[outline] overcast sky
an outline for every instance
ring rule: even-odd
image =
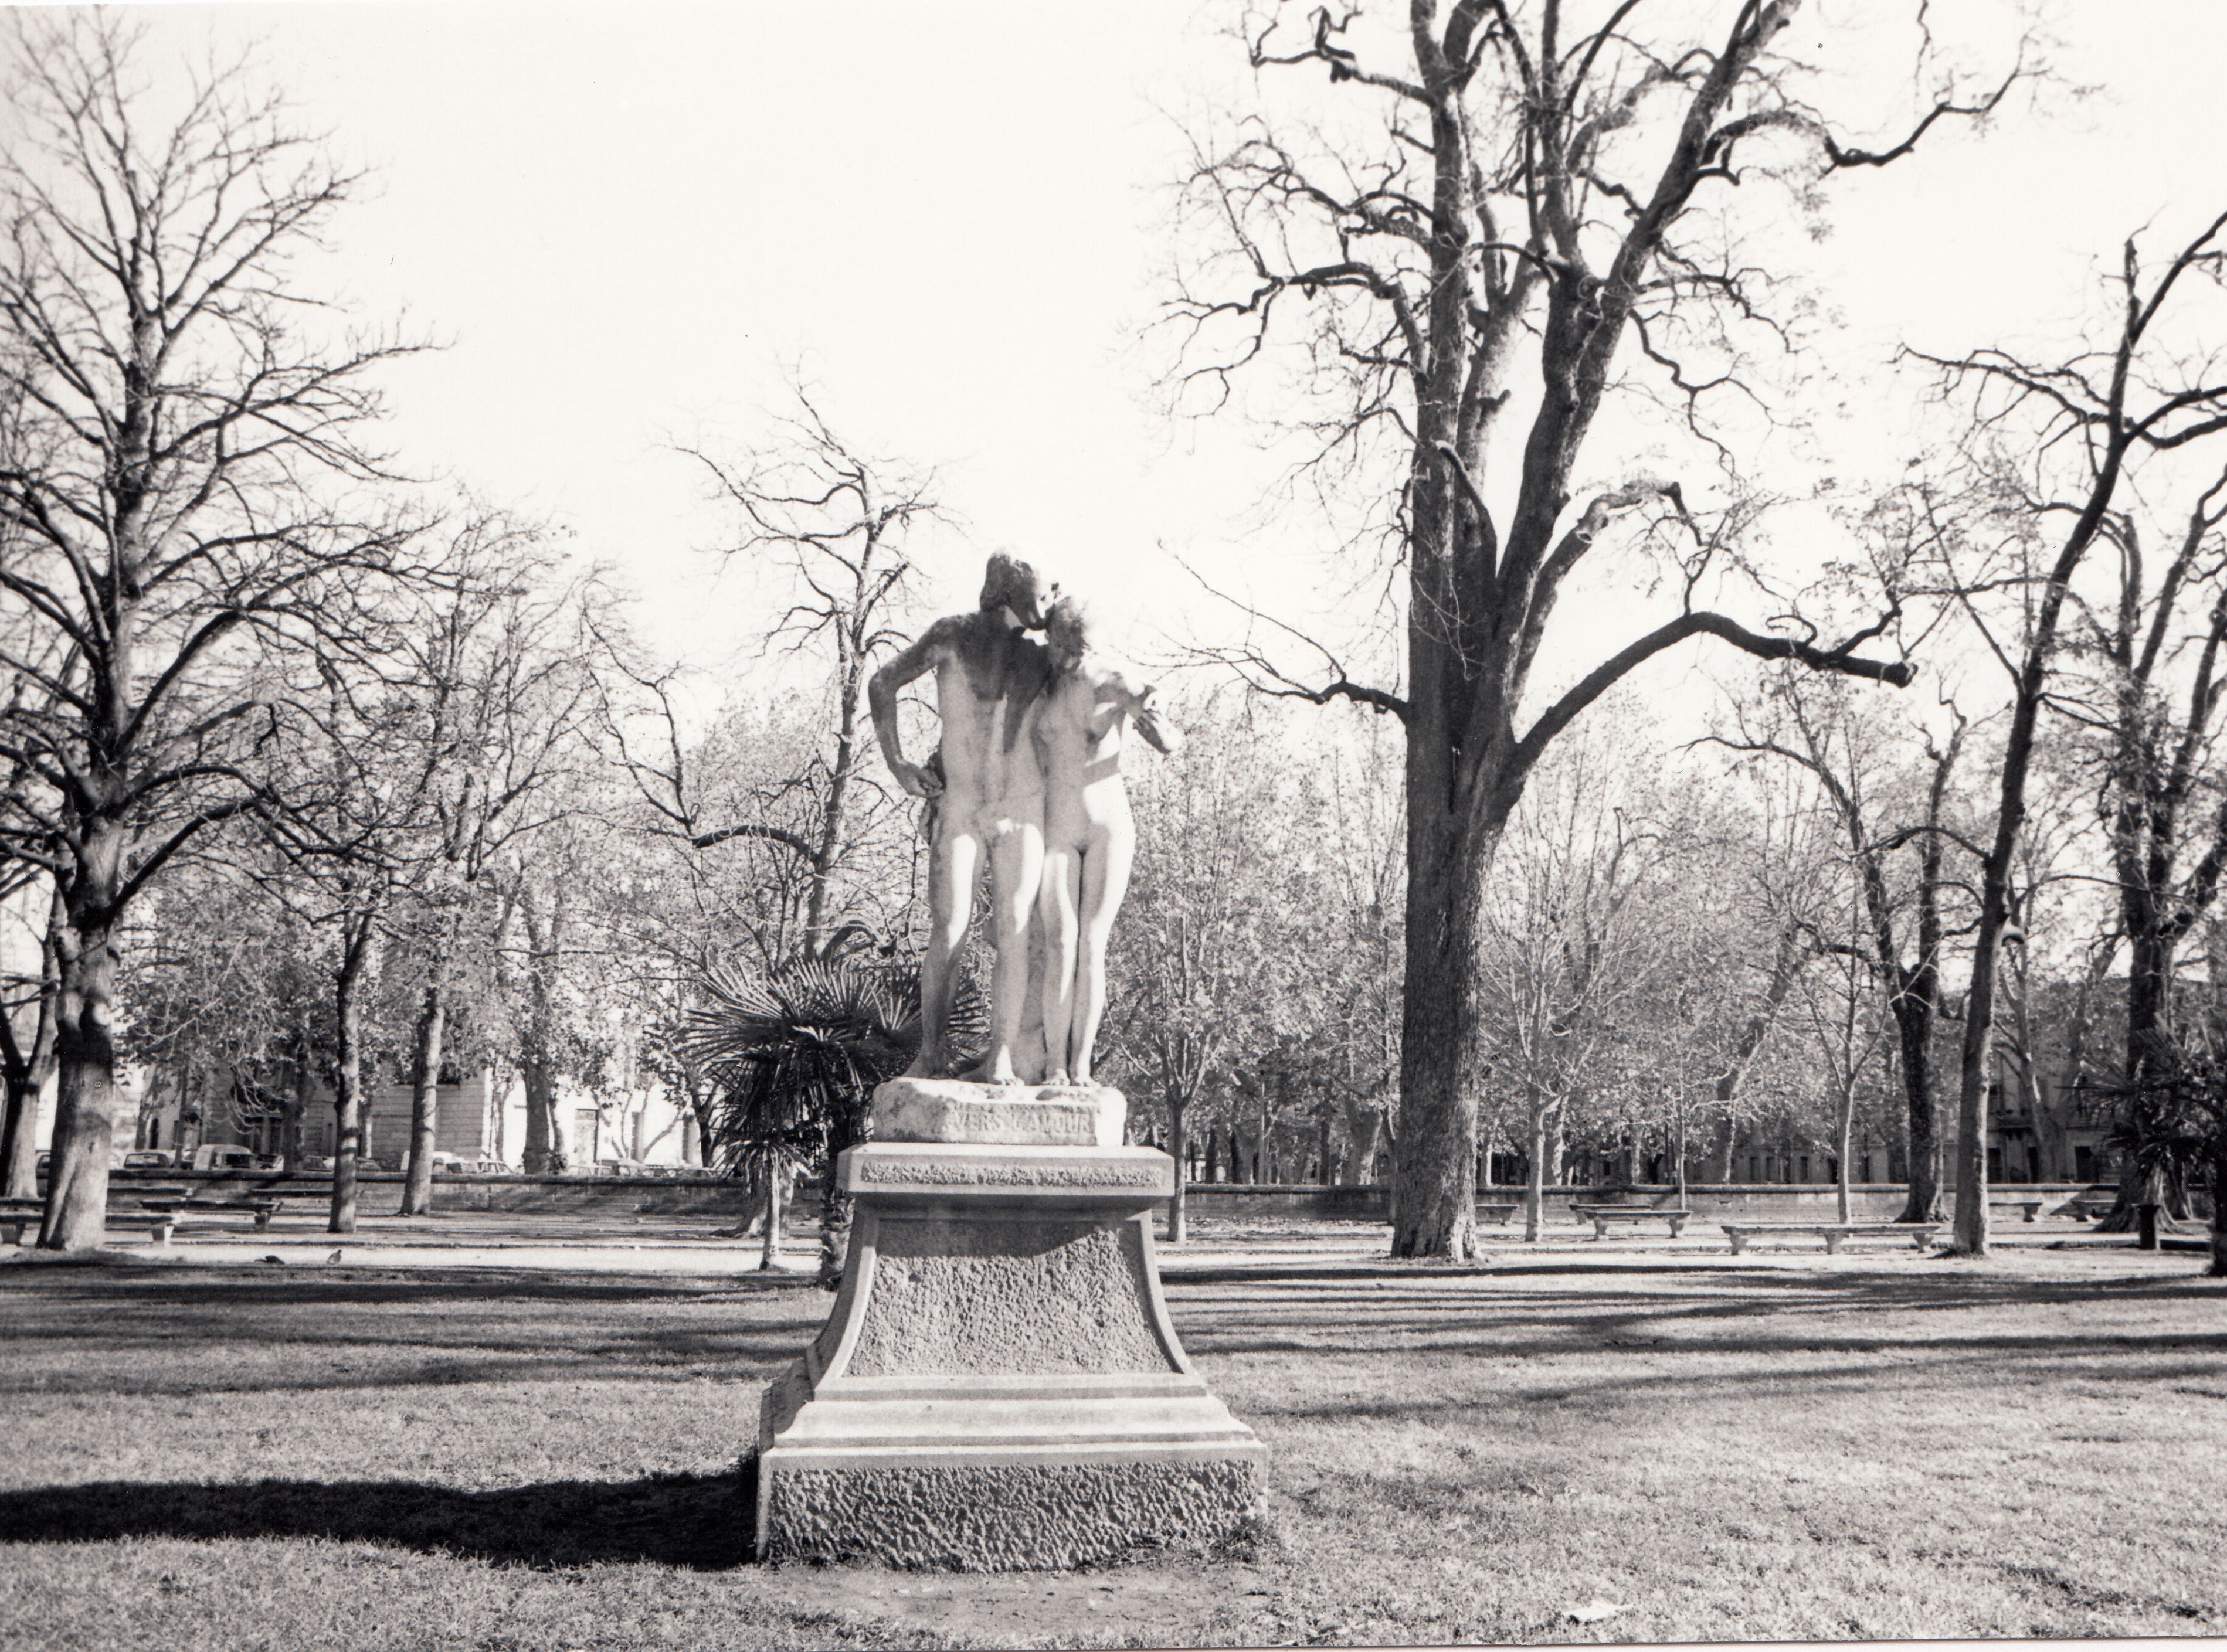
[[[1094,6],[876,4],[602,6],[337,3],[156,9],[156,64],[259,38],[270,73],[374,182],[338,223],[332,278],[368,317],[403,312],[450,346],[392,374],[393,438],[408,462],[569,526],[583,554],[619,565],[644,592],[643,630],[666,650],[713,667],[767,621],[769,595],[700,554],[725,528],[671,439],[738,445],[760,433],[786,364],[800,362],[839,426],[866,449],[939,466],[973,540],[931,552],[931,611],[967,605],[981,549],[1011,545],[1096,601],[1137,651],[1224,622],[1172,564],[1171,551],[1272,607],[1319,585],[1318,530],[1302,515],[1261,527],[1252,507],[1274,469],[1238,427],[1171,428],[1146,395],[1157,355],[1136,339],[1166,294],[1168,188],[1184,152],[1180,126],[1243,85],[1219,8],[1173,0]],[[1848,458],[1868,463],[1902,441],[1909,395],[1882,367],[1899,338],[1954,350],[2005,333],[2061,328],[2122,235],[2152,220],[2166,239],[2227,199],[2227,147],[2216,141],[2217,73],[2227,56],[2227,10],[2209,0],[2066,0],[2051,15],[2060,74],[2103,91],[1949,140],[1890,172],[1835,182],[1833,236],[1812,258],[1855,424]],[[1905,39],[1867,24],[1908,10],[1837,0],[1804,10],[1795,48],[1828,60],[1847,24],[1876,59],[1879,132],[1911,106]],[[1612,601],[1592,616],[1605,640],[1628,622]]]

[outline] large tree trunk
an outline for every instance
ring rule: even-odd
[[[437,1140],[438,1085],[446,1013],[440,979],[440,960],[436,956],[424,985],[413,1043],[411,1144],[400,1213],[406,1215],[429,1215],[433,1209],[433,1158]]]
[[[4,1123],[0,1121],[0,1196],[14,1199],[36,1198],[36,1129],[43,1086],[43,1075],[35,1081],[28,1070],[21,1075],[11,1070],[6,1079]],[[52,1012],[41,1005],[41,1017],[50,1019]],[[51,1056],[45,1066],[51,1071]]]
[[[1988,1254],[1990,1233],[1987,1160],[1987,1100],[1993,1070],[1995,980],[1999,965],[2000,936],[2007,920],[2007,882],[2011,852],[2023,813],[2026,761],[2032,740],[2029,718],[2023,749],[2006,762],[2006,778],[1996,856],[1992,857],[1982,883],[1980,921],[1972,964],[1965,1035],[1961,1054],[1953,1240],[1956,1251],[1972,1257]],[[2020,730],[2014,722],[2013,748]]]
[[[769,1155],[766,1160],[763,1215],[763,1233],[760,1271],[777,1270],[782,1219],[785,1169],[777,1158]]]
[[[114,997],[117,952],[111,928],[120,883],[126,834],[119,826],[98,825],[88,827],[83,854],[67,890],[68,926],[61,938],[61,984],[54,1042],[59,1081],[48,1196],[38,1247],[62,1251],[98,1247],[105,1236],[110,1157],[121,1099],[115,1077]]]
[[[350,918],[343,933],[341,962],[335,978],[336,1126],[329,1233],[354,1233],[357,1219],[359,1159],[365,1147],[366,1120],[362,1075],[362,1013],[360,992],[369,949],[368,922]]]
[[[293,1039],[294,1048],[292,1082],[290,1094],[282,1100],[280,1151],[281,1170],[290,1174],[301,1170],[303,1154],[303,1132],[313,1089],[309,1039],[305,1028],[297,1028]]]
[[[526,1132],[523,1169],[529,1174],[555,1174],[568,1169],[565,1132],[558,1116],[556,1077],[552,1063],[529,1051],[521,1070],[526,1101]]]
[[[61,989],[61,957],[67,913],[59,887],[50,901],[49,917],[41,947],[41,985],[31,1039],[27,1044],[16,1040],[13,1025],[0,1011],[0,1030],[6,1031],[7,1049],[4,1126],[0,1126],[0,1196],[25,1199],[37,1197],[36,1158],[38,1118],[45,1085],[54,1071]]]
[[[1540,1239],[1543,1219],[1543,1195],[1549,1145],[1549,1131],[1546,1112],[1538,1110],[1532,1114],[1524,1204],[1525,1242],[1535,1242]]]
[[[2136,892],[2127,895],[2122,905],[2131,923],[2127,1001],[2126,1100],[2122,1103],[2122,1116],[2137,1132],[2147,1132],[2177,1068],[2169,1024],[2173,945],[2163,934],[2154,904]],[[2138,1232],[2153,1240],[2159,1220],[2170,1231],[2190,1215],[2185,1196],[2176,1181],[2145,1165],[2130,1151],[2122,1162],[2116,1204],[2096,1225],[2097,1232]],[[2142,1228],[2145,1209],[2152,1212],[2149,1228]]]
[[[2211,1245],[2210,1274],[2213,1277],[2227,1277],[2227,1116],[2214,1116],[2210,1185],[2212,1210],[2210,1234]]]
[[[554,978],[564,926],[563,896],[552,893],[546,923],[530,894],[519,903],[528,940],[528,1006],[520,1064],[526,1094],[526,1117],[524,1168],[530,1174],[547,1174],[566,1169],[565,1134],[558,1113],[557,1013]]]
[[[1372,1163],[1380,1123],[1380,1114],[1374,1104],[1347,1100],[1340,1103],[1348,1144],[1337,1178],[1340,1185],[1362,1186],[1374,1178]]]
[[[1187,1242],[1187,1180],[1189,1139],[1187,1127],[1188,1102],[1172,1094],[1167,1099],[1171,1130],[1170,1145],[1176,1165],[1173,1196],[1170,1201],[1167,1221],[1167,1242],[1178,1245]]]
[[[1736,1174],[1735,1158],[1738,1133],[1732,1116],[1727,1113],[1719,1116],[1716,1122],[1717,1137],[1709,1154],[1714,1180],[1720,1184],[1731,1183],[1739,1179]]]
[[[1432,822],[1413,820],[1419,752],[1411,741],[1409,861],[1399,1112],[1396,1212],[1391,1253],[1395,1257],[1469,1261],[1476,1255],[1477,1097],[1484,1077],[1478,953],[1482,884],[1490,856],[1436,839]]]
[[[1845,1224],[1853,1221],[1853,1153],[1855,1102],[1855,1084],[1853,1072],[1844,1082],[1838,1119],[1837,1194],[1838,1220]]]
[[[1942,1153],[1930,1064],[1931,1032],[1937,991],[1930,968],[1924,966],[1904,974],[1904,985],[1889,1001],[1897,1028],[1900,1068],[1904,1079],[1907,1143],[1907,1192],[1905,1208],[1895,1220],[1904,1222],[1939,1222],[1944,1216],[1941,1187]]]

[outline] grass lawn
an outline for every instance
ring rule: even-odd
[[[1272,1453],[1261,1534],[1230,1555],[1164,1557],[1100,1572],[972,1576],[750,1564],[734,1459],[753,1435],[760,1387],[808,1340],[830,1298],[736,1275],[0,1265],[0,1642],[10,1648],[724,1648],[2227,1634],[2227,1290],[2192,1257],[2032,1247],[1969,1264],[1893,1253],[1826,1259],[1510,1256],[1480,1272],[1367,1265],[1306,1270],[1171,1265],[1171,1303],[1201,1369]],[[1590,1625],[1567,1615],[1596,1599],[1623,1610]]]

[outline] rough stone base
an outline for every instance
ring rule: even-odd
[[[1074,1147],[1119,1147],[1123,1142],[1126,1099],[1116,1089],[1102,1086],[988,1085],[960,1081],[901,1078],[879,1084],[872,1096],[870,1134],[879,1143],[1035,1145]]]
[[[1233,1535],[1249,1517],[1263,1453],[1258,1441],[1190,1368],[1160,1294],[1150,1211],[1172,1189],[1173,1162],[1149,1148],[875,1142],[842,1155],[837,1183],[857,1200],[843,1287],[806,1357],[769,1386],[763,1402],[756,1464],[757,1551],[764,1559],[869,1559],[898,1566],[983,1570],[1068,1567],[1166,1546],[1201,1546]]]
[[[766,1510],[773,1534],[766,1558],[828,1560],[868,1559],[901,1566],[977,1571],[1067,1567],[1111,1561],[1147,1547],[1203,1545],[1225,1537],[1247,1518],[1256,1494],[1251,1461],[905,1466],[783,1471],[770,1481]]]

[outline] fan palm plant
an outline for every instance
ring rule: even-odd
[[[2202,1047],[2182,1047],[2160,1083],[2128,1094],[2128,1104],[2103,1138],[2103,1144],[2133,1167],[2138,1191],[2131,1215],[2142,1249],[2155,1249],[2157,1230],[2179,1231],[2176,1215],[2190,1209],[2189,1190],[2211,1172],[2215,1272],[2227,1271],[2227,1230],[2220,1205],[2222,1167],[2227,1165],[2227,1064]]]
[[[783,1178],[792,1171],[824,1166],[822,1282],[839,1272],[846,1206],[833,1189],[833,1158],[864,1139],[867,1109],[874,1086],[904,1071],[921,1040],[919,971],[914,961],[802,960],[764,976],[717,965],[699,982],[705,1002],[688,1016],[679,1042],[713,1088],[711,1144],[724,1169],[759,1171],[767,1190],[764,1268],[775,1266]],[[986,1025],[979,994],[967,984],[954,1008],[954,1035],[963,1043],[979,1042]]]

